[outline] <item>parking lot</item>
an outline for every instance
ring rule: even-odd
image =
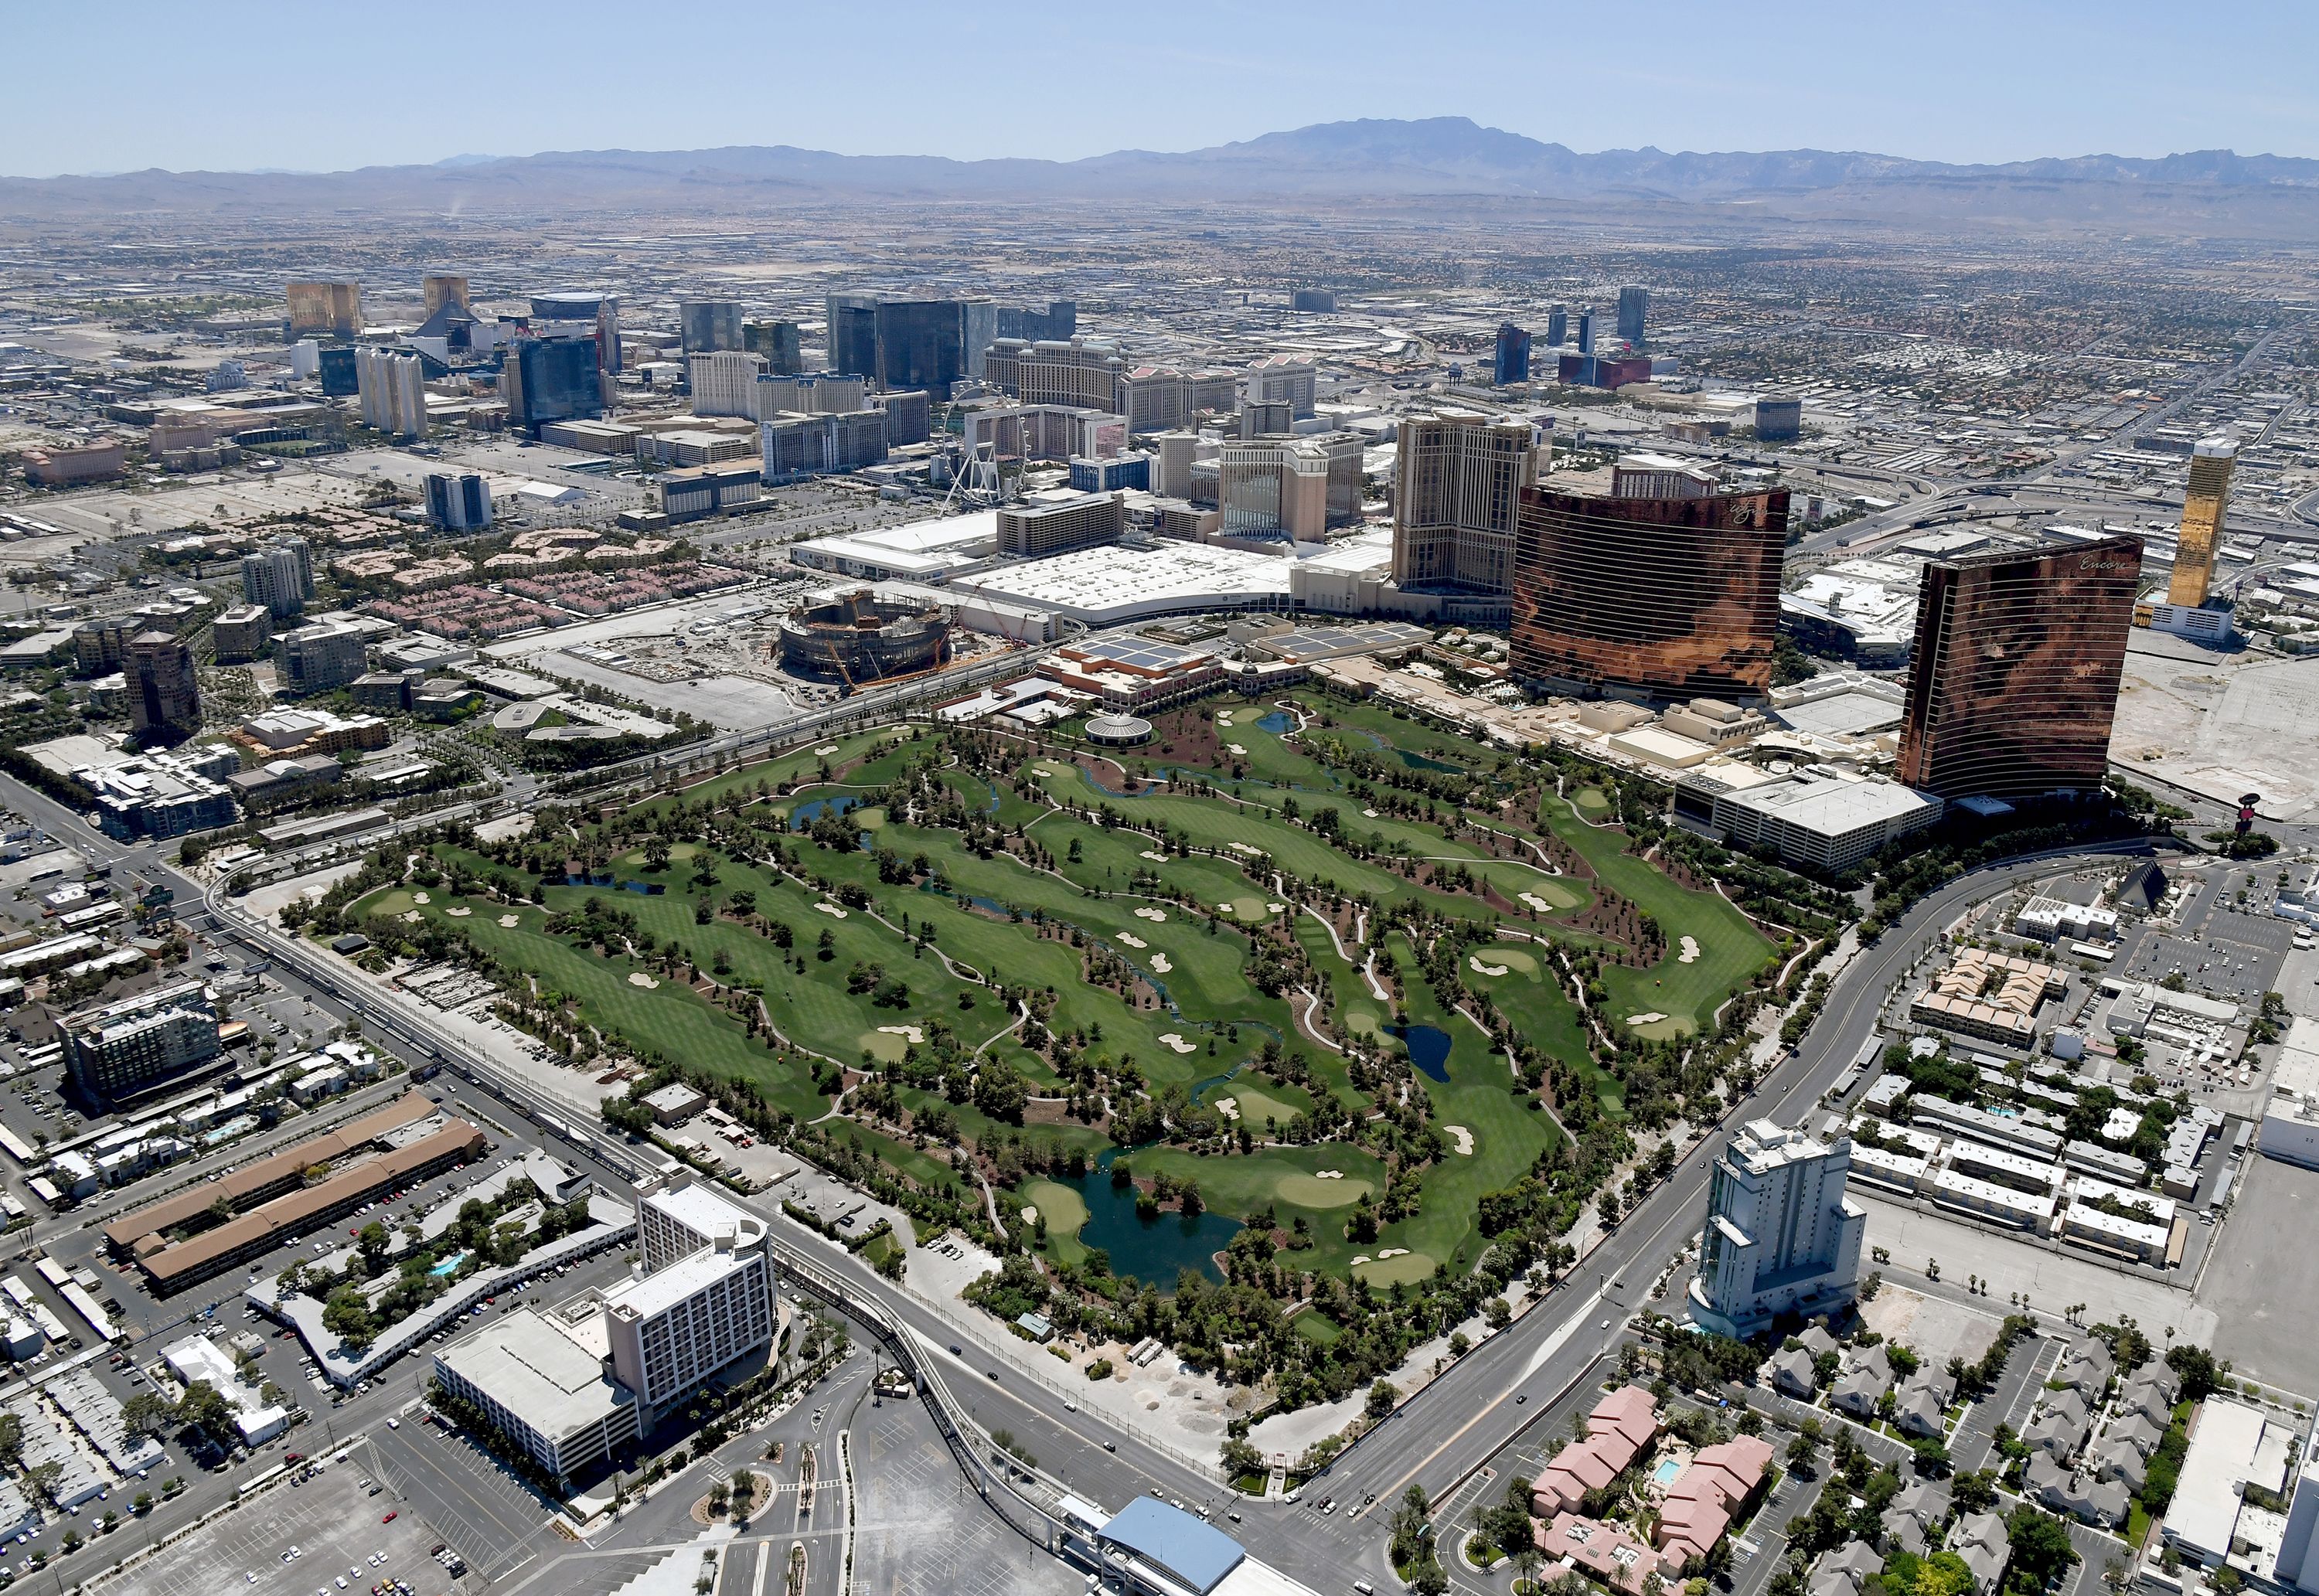
[[[372,1587],[393,1577],[408,1582],[414,1596],[444,1596],[455,1583],[447,1568],[429,1555],[442,1537],[383,1485],[377,1495],[367,1494],[362,1483],[366,1472],[357,1454],[348,1454],[302,1484],[278,1484],[105,1585],[107,1596],[217,1596],[247,1591],[249,1596],[367,1596]]]
[[[383,1482],[400,1500],[487,1580],[498,1581],[537,1554],[541,1538],[555,1537],[546,1523],[554,1509],[511,1471],[465,1437],[411,1420],[391,1430],[377,1427],[353,1451],[365,1470]]]

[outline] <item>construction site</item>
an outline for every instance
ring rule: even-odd
[[[940,668],[950,657],[951,623],[942,607],[908,599],[879,599],[866,587],[800,607],[781,619],[777,654],[783,669],[799,676],[853,688],[896,680]]]

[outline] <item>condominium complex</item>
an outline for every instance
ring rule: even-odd
[[[489,482],[478,473],[429,473],[425,480],[428,511],[433,525],[447,530],[487,529],[494,519]]]
[[[1530,336],[1523,329],[1509,322],[1501,324],[1496,335],[1493,348],[1493,378],[1495,384],[1501,386],[1529,382],[1530,374]]]
[[[762,419],[760,381],[766,369],[762,356],[735,349],[718,349],[714,352],[694,352],[687,356],[692,412],[703,417],[738,417],[754,420]]]
[[[762,471],[765,482],[780,482],[806,475],[852,471],[884,461],[888,453],[886,417],[882,410],[867,410],[847,413],[821,415],[783,414],[766,419],[761,428]]]
[[[426,425],[424,364],[419,354],[399,354],[382,347],[362,347],[355,351],[359,410],[364,425],[401,437],[417,437],[424,432]]]
[[[215,1059],[220,1054],[219,1023],[213,1001],[202,981],[185,980],[159,987],[72,1019],[66,1026],[69,1070],[78,1089],[92,1101],[106,1103],[134,1096],[156,1083],[172,1079]]]
[[[988,382],[1024,403],[1057,404],[1123,413],[1122,382],[1127,368],[1123,357],[1114,345],[1076,338],[1064,341],[1029,342],[1019,338],[999,338],[988,349],[984,375]]]
[[[509,344],[501,374],[501,393],[507,405],[509,423],[537,435],[543,424],[601,414],[603,408],[603,379],[599,371],[599,340],[588,337],[518,338]]]
[[[315,593],[311,549],[302,538],[289,538],[281,543],[245,555],[239,564],[245,599],[250,603],[262,606],[276,619],[299,614]]]
[[[1638,347],[1645,343],[1649,290],[1644,286],[1629,285],[1620,288],[1617,304],[1616,323],[1618,337]]]
[[[349,684],[367,671],[367,645],[381,630],[393,631],[391,625],[340,614],[283,635],[280,640],[284,681],[293,690],[303,693],[325,691]]]
[[[1522,491],[1514,564],[1511,656],[1514,674],[1523,681],[1583,692],[1613,692],[1665,698],[1760,698],[1771,685],[1788,511],[1787,490],[1674,500],[1597,498],[1529,488]]]
[[[2194,446],[2179,527],[2178,546],[2168,590],[2168,603],[2193,610],[2207,602],[2217,556],[2223,539],[2233,473],[2236,460],[2236,442],[2218,435],[2203,439]]]
[[[862,376],[825,373],[817,374],[779,374],[769,372],[759,376],[756,418],[767,421],[785,412],[799,414],[838,414],[856,412],[868,408],[868,382]]]
[[[1858,1272],[1866,1212],[1845,1195],[1852,1146],[1847,1137],[1825,1144],[1800,1130],[1784,1130],[1767,1119],[1745,1124],[1712,1166],[1700,1268],[1688,1292],[1692,1320],[1716,1333],[1745,1339],[1782,1313],[1812,1314],[1839,1308],[1852,1301]]]
[[[741,347],[744,352],[758,355],[765,360],[769,373],[778,375],[796,375],[803,371],[801,329],[794,321],[778,320],[767,322],[744,322]]]
[[[125,666],[133,727],[140,734],[173,742],[185,739],[201,728],[202,707],[194,654],[185,640],[166,632],[148,631],[131,639]]]
[[[1396,583],[1404,590],[1439,588],[1489,594],[1511,593],[1520,494],[1535,483],[1537,466],[1529,425],[1464,413],[1406,419],[1400,423],[1394,502],[1393,572]]]
[[[309,334],[351,338],[361,332],[363,322],[360,284],[352,281],[293,282],[285,285],[290,335],[293,339]]]
[[[1972,796],[2014,797],[2099,787],[2107,771],[2109,742],[2139,581],[2142,544],[2134,536],[1926,562],[1922,573],[1915,641],[1904,699],[1897,779],[1946,798]]]

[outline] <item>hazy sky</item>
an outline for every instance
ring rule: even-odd
[[[2267,0],[2042,5],[2038,0],[1712,0],[1706,4],[1429,4],[1424,0],[1165,0],[1150,5],[916,4],[911,0],[687,0],[669,7],[619,0],[439,4],[435,0],[213,0],[59,6],[0,0],[0,32],[13,61],[0,171],[19,176],[163,167],[329,169],[557,149],[790,144],[848,153],[1074,158],[1123,148],[1181,150],[1330,120],[1455,114],[1584,151],[1652,144],[1668,149],[1836,149],[1962,161],[2209,149],[2319,157],[2319,99],[2309,68],[2319,50],[2319,5]]]

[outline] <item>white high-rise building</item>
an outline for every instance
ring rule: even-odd
[[[240,565],[246,600],[251,604],[263,605],[276,618],[297,615],[315,594],[311,551],[304,540],[293,537],[275,546],[243,555]]]
[[[761,420],[758,379],[765,372],[766,361],[759,355],[727,349],[707,353],[693,353],[687,359],[693,414],[702,416],[732,416]]]
[[[637,1233],[644,1275],[605,1294],[604,1319],[615,1375],[638,1400],[642,1429],[721,1370],[771,1344],[775,1331],[775,1297],[765,1222],[699,1185],[690,1183],[645,1194],[637,1204]]]
[[[1785,1312],[1811,1315],[1841,1308],[1854,1297],[1866,1213],[1845,1195],[1852,1147],[1847,1136],[1825,1144],[1800,1130],[1784,1130],[1767,1119],[1744,1125],[1712,1167],[1701,1262],[1689,1290],[1692,1319],[1710,1330],[1744,1339]]]
[[[399,354],[383,347],[365,347],[356,349],[358,405],[365,426],[402,437],[417,437],[424,432],[426,413],[423,362],[417,354]]]

